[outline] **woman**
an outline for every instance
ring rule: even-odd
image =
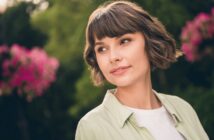
[[[91,15],[89,19],[86,31],[86,44],[84,56],[91,69],[92,77],[94,81],[95,85],[100,85],[106,81],[116,86],[116,89],[108,90],[101,105],[87,113],[79,122],[76,132],[75,140],[165,140],[205,140],[209,139],[200,122],[193,108],[187,102],[180,98],[175,96],[158,93],[152,89],[151,78],[150,74],[151,70],[156,68],[165,69],[172,63],[176,61],[176,55],[175,42],[166,31],[162,24],[155,18],[151,16],[144,10],[136,4],[125,1],[112,1],[104,4],[94,11]]]

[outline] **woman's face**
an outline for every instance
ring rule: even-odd
[[[143,34],[139,32],[135,32],[137,33],[130,33],[117,37],[105,37],[99,41],[96,37],[95,40],[95,48],[94,46],[96,57],[99,67],[107,81],[114,85],[118,87],[130,86],[139,82],[141,82],[150,75],[150,66],[148,58],[145,49],[145,40]]]

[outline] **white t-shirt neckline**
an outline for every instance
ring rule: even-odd
[[[143,127],[147,128],[150,133],[154,136],[155,140],[184,140],[184,138],[182,136],[176,129],[172,118],[164,106],[158,107],[160,108],[150,109],[141,109],[124,106],[128,109],[132,111],[133,111],[135,119],[139,127]]]

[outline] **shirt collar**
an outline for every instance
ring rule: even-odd
[[[113,95],[115,91],[115,89],[110,89],[112,90],[107,90],[107,92],[105,96],[102,104],[103,104],[106,109],[110,112],[111,112],[111,115],[115,117],[113,118],[118,122],[121,127],[123,127],[125,124],[128,118],[133,114],[131,110],[128,109],[122,105],[114,95]]]
[[[162,104],[166,109],[172,117],[172,118],[174,122],[176,127],[178,124],[178,123],[182,122],[181,116],[179,115],[177,111],[175,106],[174,106],[172,102],[169,102],[171,101],[167,98],[168,96],[169,95],[165,95],[161,93],[159,93],[154,90],[153,91],[158,99],[160,100]]]
[[[133,112],[120,103],[117,98],[113,95],[115,91],[115,89],[110,89],[112,90],[107,90],[107,92],[105,96],[102,104],[103,104],[106,109],[110,112],[111,112],[111,115],[113,115],[115,120],[118,122],[121,127],[123,127],[130,116],[131,117],[133,114]],[[172,117],[174,121],[175,125],[182,121],[181,118],[177,112],[175,108],[170,102],[167,98],[167,97],[162,94],[158,93],[154,90],[153,91],[158,99],[160,100],[162,104],[166,109]]]

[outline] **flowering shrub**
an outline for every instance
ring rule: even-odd
[[[186,27],[183,27],[181,35],[182,46],[181,48],[185,55],[187,60],[191,62],[193,62],[200,59],[201,58],[206,55],[213,55],[214,39],[214,8],[212,8],[211,13],[212,14],[201,13],[196,16],[192,21],[188,21],[185,26]]]
[[[10,49],[6,46],[0,46],[0,66],[1,64],[0,71],[0,94],[2,95],[6,94],[10,94],[15,91],[19,96],[23,95],[30,101],[34,97],[43,95],[44,90],[48,88],[53,81],[55,81],[56,77],[55,78],[56,71],[59,67],[59,63],[57,59],[48,56],[44,50],[37,48],[33,48],[32,50],[28,50],[18,45],[13,45]]]

